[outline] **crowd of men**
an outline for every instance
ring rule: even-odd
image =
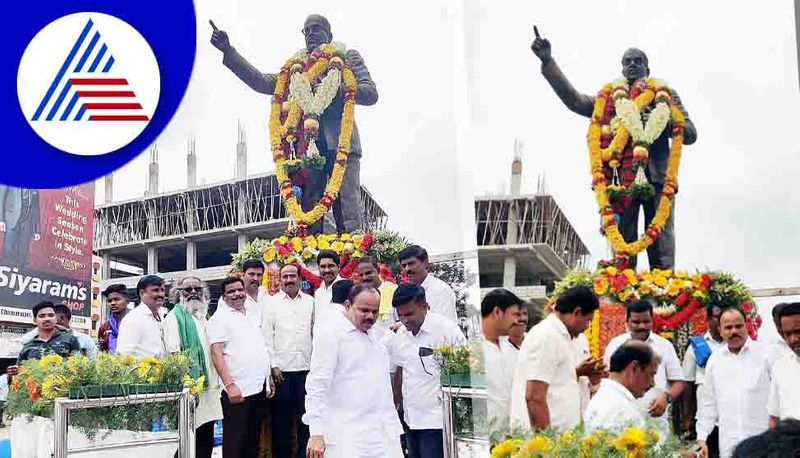
[[[109,307],[109,319],[99,327],[99,349],[143,358],[181,352],[191,357],[197,375],[204,375],[209,384],[199,398],[196,417],[196,457],[212,456],[214,421],[223,420],[223,456],[229,458],[262,456],[259,451],[278,457],[377,457],[406,456],[423,458],[443,457],[443,420],[438,367],[431,348],[445,344],[466,344],[464,334],[457,324],[456,297],[449,285],[428,272],[428,255],[425,249],[412,244],[399,254],[402,281],[398,284],[380,278],[378,260],[367,256],[360,258],[352,280],[339,277],[340,258],[334,251],[322,250],[316,260],[321,281],[313,296],[301,291],[303,266],[291,264],[280,267],[280,290],[272,296],[262,287],[265,264],[256,258],[244,262],[242,275],[224,278],[215,312],[209,316],[210,292],[205,282],[193,275],[173,282],[167,302],[164,279],[152,274],[140,278],[136,287],[138,305],[134,306],[123,285],[110,285],[103,293]],[[84,334],[69,332],[61,307],[44,301],[33,308],[36,328],[20,353],[19,362],[53,352],[66,356],[76,351],[93,356],[82,343]]]
[[[584,332],[599,309],[599,300],[589,288],[577,285],[560,295],[548,317],[527,333],[517,353],[502,345],[501,337],[512,332],[524,307],[521,300],[508,291],[500,290],[488,294],[481,305],[490,417],[495,430],[516,426],[537,430],[549,428],[568,430],[582,424],[587,432],[600,429],[618,431],[631,425],[659,430],[662,443],[674,430],[668,421],[672,407],[682,405],[686,432],[696,437],[696,447],[688,456],[716,457],[747,456],[796,456],[800,448],[800,398],[797,383],[800,378],[800,303],[777,304],[772,314],[780,339],[763,342],[749,338],[745,313],[737,307],[715,303],[707,307],[709,330],[705,335],[692,337],[681,364],[673,343],[653,332],[654,314],[652,303],[644,299],[627,304],[626,318],[628,331],[610,340],[600,361],[590,357]]]

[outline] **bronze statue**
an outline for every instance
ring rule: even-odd
[[[638,229],[639,207],[643,206],[646,228],[654,217],[665,179],[670,149],[669,141],[671,128],[667,127],[651,146],[648,166],[645,171],[648,180],[655,189],[655,197],[644,201],[634,200],[620,216],[619,227],[626,242],[632,242],[638,239]],[[531,46],[532,51],[541,61],[541,72],[561,100],[571,111],[588,118],[592,116],[595,101],[595,97],[579,93],[572,85],[560,69],[553,58],[550,41],[539,36],[538,30],[534,27],[536,37]],[[674,267],[675,246],[674,229],[674,207],[660,236],[647,250],[650,268],[670,269]],[[642,50],[632,48],[625,51],[622,57],[622,73],[631,85],[637,80],[648,77],[650,73],[647,56]],[[670,88],[672,102],[678,107],[685,117],[684,135],[684,144],[689,145],[696,141],[696,129],[683,106],[677,93]],[[648,106],[642,111],[642,121],[646,122],[652,107]],[[637,259],[633,256],[630,260],[631,267],[635,268]]]
[[[310,175],[305,184],[301,198],[302,210],[307,211],[314,207],[322,195],[333,168],[340,130],[342,109],[344,101],[341,91],[320,117],[320,134],[317,141],[317,149],[326,160],[323,170],[309,169]],[[346,169],[339,196],[332,206],[338,233],[351,232],[362,228],[362,211],[360,183],[360,158],[362,154],[358,129],[354,124],[351,140],[351,148],[346,165]],[[262,73],[252,65],[231,46],[227,33],[216,28],[212,23],[214,29],[210,42],[223,53],[223,64],[252,89],[261,94],[273,94],[278,75],[270,73]],[[366,106],[374,105],[378,99],[377,89],[361,56],[357,51],[351,49],[345,54],[357,81],[355,104]],[[329,21],[321,15],[311,14],[305,21],[302,31],[308,51],[312,51],[323,45],[331,42],[333,37]],[[322,232],[323,222],[319,222],[309,227],[309,233],[315,234]]]

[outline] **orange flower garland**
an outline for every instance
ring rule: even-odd
[[[588,141],[593,187],[601,216],[603,233],[607,236],[616,255],[623,258],[635,256],[646,249],[658,239],[671,213],[672,201],[677,190],[677,180],[683,141],[683,135],[685,119],[680,110],[670,102],[670,110],[672,126],[672,140],[665,182],[655,216],[643,235],[635,242],[629,243],[624,240],[614,216],[614,212],[607,193],[607,186],[603,164],[615,160],[621,150],[630,139],[630,135],[623,123],[619,125],[611,142],[607,148],[601,148],[601,138],[606,127],[606,134],[608,127],[601,124],[606,106],[612,96],[613,85],[607,83],[597,96],[588,135]],[[654,101],[656,92],[654,80],[647,80],[647,86],[636,98],[634,102],[640,110]]]
[[[356,79],[346,59],[340,57],[336,47],[329,44],[322,48],[318,58],[303,75],[308,82],[312,82],[329,68],[342,67],[342,84],[344,88],[344,101],[338,146],[332,173],[324,192],[318,203],[308,212],[303,211],[293,190],[293,186],[288,174],[287,166],[295,164],[297,160],[288,156],[297,138],[294,133],[298,127],[302,111],[297,102],[288,100],[288,112],[285,122],[281,123],[281,115],[284,110],[284,103],[288,98],[289,77],[293,73],[301,70],[304,63],[299,57],[290,58],[280,71],[272,101],[269,127],[272,152],[276,167],[276,176],[281,188],[284,205],[293,222],[302,229],[322,219],[338,196],[342,183],[351,146],[351,138],[354,121],[354,114]]]

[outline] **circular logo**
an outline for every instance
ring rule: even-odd
[[[36,34],[25,49],[17,74],[17,94],[25,119],[39,137],[57,149],[73,154],[87,156],[103,155],[124,147],[138,137],[151,121],[158,105],[160,90],[160,74],[157,60],[149,44],[136,29],[114,16],[95,12],[84,12],[67,15],[51,22]]]

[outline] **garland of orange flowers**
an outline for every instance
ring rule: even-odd
[[[293,223],[304,233],[307,227],[322,219],[338,196],[345,173],[347,159],[350,152],[354,115],[356,79],[346,59],[342,58],[343,53],[334,46],[329,44],[312,53],[307,63],[297,56],[290,58],[280,70],[272,100],[269,125],[272,154],[276,165],[276,176],[280,186],[284,205]],[[290,74],[304,70],[304,66],[308,68],[301,74],[310,84],[330,68],[341,68],[344,91],[344,103],[337,151],[331,176],[318,203],[309,211],[303,211],[294,190],[286,167],[297,164],[297,159],[290,157],[290,153],[293,149],[302,110],[296,101],[287,100]],[[285,121],[281,123],[281,113],[288,110]],[[289,107],[283,107],[286,100]]]
[[[604,162],[613,161],[630,139],[630,135],[623,123],[620,124],[610,144],[605,148],[601,148],[601,137],[603,133],[603,127],[601,120],[604,114],[606,105],[612,95],[613,84],[606,84],[596,98],[588,135],[588,141],[593,187],[601,216],[603,233],[609,238],[614,254],[624,259],[635,256],[646,249],[658,239],[670,215],[674,196],[677,190],[677,180],[682,148],[685,119],[679,108],[670,102],[670,110],[672,126],[672,141],[665,181],[655,216],[643,235],[635,242],[629,243],[624,240],[614,216],[614,212],[607,193],[606,177],[604,173]],[[640,111],[656,99],[655,80],[649,79],[646,88],[633,100]]]

